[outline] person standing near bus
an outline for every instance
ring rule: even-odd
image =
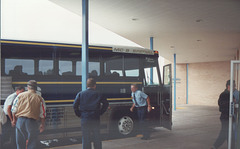
[[[20,94],[17,97],[14,101],[12,108],[13,118],[12,125],[15,126],[16,124],[16,137],[17,149],[26,149],[26,145],[28,149],[34,149],[38,148],[37,146],[37,142],[38,134],[44,131],[45,127],[46,107],[44,100],[41,96],[36,93],[37,87],[37,82],[34,80],[30,80],[27,84],[28,91]],[[39,118],[41,122],[40,127],[38,122]],[[26,144],[26,140],[28,140],[27,146]]]
[[[143,136],[141,139],[146,140],[150,138],[150,133],[147,125],[146,120],[147,113],[151,111],[152,109],[150,102],[150,98],[143,92],[139,90],[138,91],[138,86],[136,84],[132,84],[131,87],[132,95],[131,93],[133,103],[132,108],[131,106],[130,110],[132,113],[135,106],[137,110],[138,120],[139,118],[139,126],[142,132]]]
[[[216,149],[220,147],[226,140],[227,142],[228,136],[229,120],[229,112],[230,96],[230,80],[228,80],[226,84],[226,88],[220,95],[218,100],[219,110],[221,113],[220,117],[221,125],[221,129],[219,133],[218,137],[215,142],[211,149]]]
[[[100,95],[96,90],[96,82],[93,78],[89,78],[87,81],[87,90],[79,92],[76,96],[73,106],[76,116],[81,117],[82,140],[83,148],[84,149],[91,149],[91,143],[93,141],[94,145],[94,149],[102,149],[102,143],[100,137],[100,115],[102,115],[107,109],[109,104],[107,100],[106,99],[102,99]],[[93,137],[91,137],[91,134],[93,134]],[[93,138],[93,140],[91,142],[91,138]]]
[[[16,91],[7,97],[4,103],[4,107],[3,107],[5,115],[6,113],[7,119],[7,123],[3,125],[3,132],[2,130],[3,134],[2,133],[3,140],[3,144],[5,144],[5,143],[10,141],[10,146],[8,147],[15,149],[16,147],[16,137],[15,132],[16,132],[14,127],[12,127],[11,123],[13,120],[12,114],[11,110],[14,99],[21,93],[25,91],[25,88],[22,86],[18,86],[16,89]]]
[[[7,122],[7,118],[1,106],[0,107],[0,148],[2,149],[3,148],[2,143],[2,125],[6,123]]]

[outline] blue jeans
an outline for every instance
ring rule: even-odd
[[[82,138],[82,143],[83,149],[91,149],[91,143],[92,141],[94,145],[94,149],[102,149],[102,144],[100,136],[100,119],[97,115],[96,118],[94,115],[93,117],[87,113],[83,113],[82,116],[81,120]]]
[[[26,149],[26,140],[28,140],[27,149],[36,149],[37,147],[37,140],[39,132],[38,123],[36,120],[23,117],[19,117],[16,124],[16,137],[17,149]]]
[[[149,138],[150,136],[149,130],[148,127],[146,120],[147,112],[147,106],[143,106],[145,107],[137,107],[137,113],[139,121],[139,129],[140,129],[142,134],[144,138]]]

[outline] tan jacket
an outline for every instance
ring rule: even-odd
[[[36,120],[37,120],[40,118],[45,118],[46,116],[46,106],[43,98],[36,93],[35,91],[31,90],[24,92],[18,95],[14,101],[14,103],[12,109],[12,113],[15,113],[16,117],[23,117],[32,118]]]

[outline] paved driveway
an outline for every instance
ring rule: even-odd
[[[178,106],[177,111],[173,111],[173,129],[170,131],[163,128],[155,128],[156,131],[152,133],[150,140],[141,140],[139,136],[128,138],[111,140],[103,141],[103,149],[210,149],[214,142],[218,134],[220,129],[219,113],[218,108],[219,107],[209,106],[181,105],[183,106]],[[76,145],[72,145],[59,147],[55,147],[54,149],[81,149],[82,145],[80,143]],[[227,149],[227,145],[226,141],[220,149]]]

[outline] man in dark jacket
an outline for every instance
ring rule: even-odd
[[[228,80],[226,84],[226,89],[220,94],[218,102],[219,107],[219,111],[221,112],[220,118],[221,124],[221,129],[218,137],[215,142],[213,147],[212,148],[212,149],[216,149],[220,147],[228,138],[229,119],[229,111],[230,95],[230,80]]]
[[[102,143],[100,137],[100,115],[102,115],[107,109],[109,104],[108,103],[106,99],[102,99],[99,93],[95,91],[96,89],[96,82],[93,78],[89,78],[87,81],[87,90],[79,92],[76,97],[73,106],[76,115],[81,118],[82,139],[83,149],[91,149],[91,138],[93,138],[94,148],[95,149],[102,149]],[[91,134],[93,134],[93,137],[91,137]]]

